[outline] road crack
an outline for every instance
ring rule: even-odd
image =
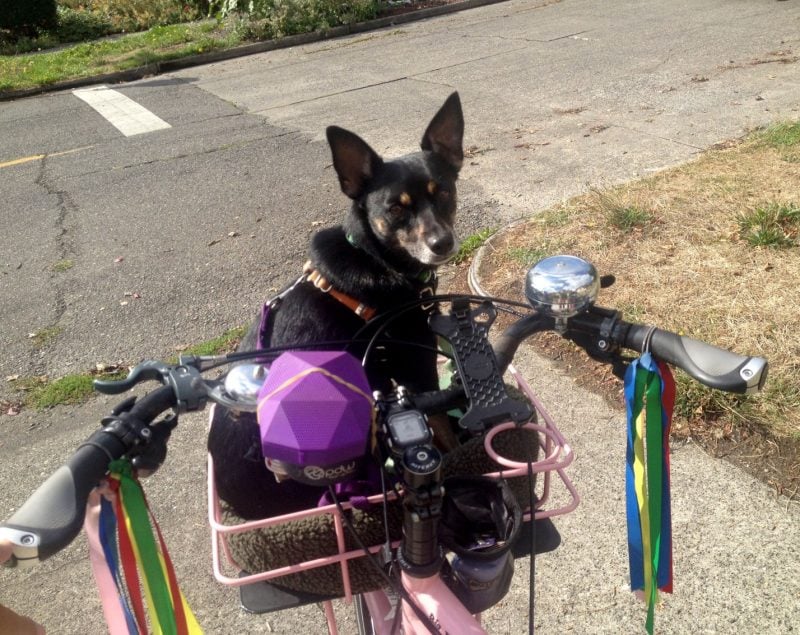
[[[34,183],[45,191],[48,197],[55,199],[54,240],[55,264],[69,261],[77,257],[78,252],[73,233],[68,225],[77,217],[78,207],[67,190],[57,189],[49,180],[47,171],[48,163],[48,155],[44,155],[40,160],[38,173]],[[56,329],[66,311],[67,306],[63,278],[63,274],[53,271],[49,278],[52,284],[54,317],[45,328],[50,329]]]

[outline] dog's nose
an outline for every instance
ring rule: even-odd
[[[437,255],[449,255],[454,246],[454,239],[451,233],[443,233],[445,234],[431,236],[427,241],[427,245],[432,252]]]

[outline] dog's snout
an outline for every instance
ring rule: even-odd
[[[451,232],[443,232],[443,233],[430,236],[427,241],[428,248],[435,254],[441,256],[448,255],[452,252],[454,245],[454,238]]]

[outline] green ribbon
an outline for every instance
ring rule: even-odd
[[[176,620],[168,581],[164,572],[150,524],[150,515],[141,486],[133,476],[132,466],[128,460],[121,459],[111,463],[109,467],[111,474],[118,473],[124,511],[129,521],[133,540],[137,554],[137,559],[146,581],[146,585],[157,617],[158,624],[165,635],[177,635]]]

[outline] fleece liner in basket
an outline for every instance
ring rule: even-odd
[[[239,566],[250,573],[255,573],[315,559],[338,554],[333,520],[328,514],[312,518],[308,518],[228,536],[231,553]],[[326,595],[344,596],[340,565],[330,565],[286,576],[271,580],[272,584],[296,591]],[[484,474],[503,469],[485,453],[482,438],[476,438],[446,454],[444,458],[444,477]],[[511,429],[498,434],[493,441],[493,447],[501,456],[521,462],[537,460],[539,447],[537,433],[529,430]],[[382,506],[376,505],[365,511],[353,509],[351,515],[356,532],[366,545],[375,545],[385,541]],[[382,578],[365,558],[350,560],[348,567],[353,593],[362,593],[380,588],[383,584]],[[522,510],[528,507],[528,483],[526,478],[516,478],[507,481]],[[395,540],[401,537],[402,511],[398,501],[389,505],[390,537]],[[223,504],[222,513],[223,523],[231,525],[246,522]],[[358,549],[357,545],[345,526],[346,545],[348,550]]]

